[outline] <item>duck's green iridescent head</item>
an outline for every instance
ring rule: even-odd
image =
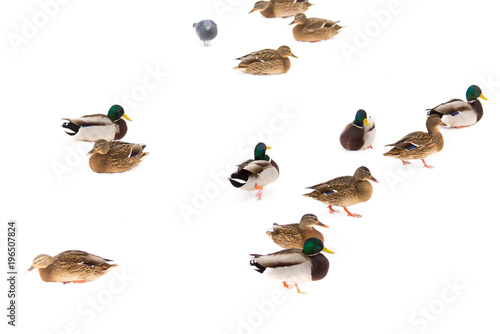
[[[267,146],[263,143],[261,142],[257,144],[254,150],[254,159],[257,160],[263,160],[270,161],[270,157],[269,156],[265,154],[267,149],[271,149],[271,147],[269,146]]]
[[[479,98],[481,98],[485,100],[487,100],[487,99],[482,93],[481,89],[476,85],[471,85],[467,90],[466,95],[467,101],[473,101]]]
[[[328,253],[334,254],[334,252],[324,247],[323,243],[320,239],[316,238],[310,238],[306,240],[304,244],[303,249],[304,254],[309,255],[313,255],[318,254],[322,251],[324,251]]]
[[[363,110],[361,109],[357,111],[353,124],[359,127],[362,127],[363,125],[364,124],[368,126],[370,126],[369,122],[367,120],[367,113]]]
[[[119,105],[114,105],[109,109],[108,114],[108,116],[111,120],[115,122],[116,121],[123,117],[124,118],[130,121],[132,120],[125,114],[123,107],[122,107]]]

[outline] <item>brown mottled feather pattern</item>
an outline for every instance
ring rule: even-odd
[[[274,242],[281,247],[286,248],[302,248],[306,240],[313,237],[319,239],[324,243],[324,238],[321,232],[318,231],[312,227],[305,229],[300,229],[299,224],[292,224],[282,225],[274,224],[273,231],[267,231],[266,234],[271,237]]]
[[[428,133],[420,131],[413,132],[405,136],[393,144],[385,145],[388,146],[394,146],[391,150],[384,154],[385,156],[389,156],[404,160],[406,159],[410,160],[415,159],[424,159],[430,155],[441,151],[444,146],[444,139],[437,126],[441,124],[439,116],[435,115],[431,115],[426,122]],[[418,146],[416,148],[408,150],[412,145]]]
[[[355,181],[354,177],[350,176],[342,176],[308,188],[315,190],[310,193],[304,194],[304,196],[313,198],[326,204],[336,206],[347,207],[359,203],[368,201],[371,197],[373,190],[373,188],[369,181]],[[329,191],[335,191],[330,194],[324,194]]]
[[[118,141],[109,141],[110,151],[106,154],[93,153],[89,160],[89,164],[92,170],[98,173],[114,173],[127,171],[136,166],[141,162],[143,158],[149,154],[148,152],[142,152],[146,145],[134,144]]]
[[[42,280],[46,282],[61,282],[65,283],[73,281],[91,281],[105,274],[111,268],[118,265],[106,263],[112,260],[102,258],[82,251],[66,251],[53,257],[53,262],[45,268],[38,268],[39,274]]]

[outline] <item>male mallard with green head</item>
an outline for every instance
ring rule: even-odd
[[[116,173],[128,171],[139,164],[150,152],[143,152],[143,150],[147,145],[135,144],[119,141],[107,141],[102,139],[97,141],[96,141],[92,150],[88,152],[88,155],[92,155],[89,160],[89,166],[94,172],[101,173]]]
[[[424,159],[433,154],[441,151],[444,145],[444,139],[438,128],[439,125],[443,125],[443,123],[438,115],[430,115],[426,121],[426,125],[428,132],[416,131],[405,136],[396,142],[395,143],[386,145],[387,146],[394,146],[391,150],[385,153],[384,156],[394,157],[401,160],[404,165],[411,163],[407,160],[420,159],[424,163],[424,167],[429,168],[434,168],[431,166],[427,165]]]
[[[298,24],[293,28],[292,33],[294,37],[297,41],[308,42],[316,42],[329,39],[333,37],[339,33],[344,27],[337,24],[341,21],[333,21],[325,19],[317,18],[307,18],[305,14],[301,13],[296,15],[294,19],[289,25]]]
[[[330,213],[339,212],[331,207],[333,206],[338,206],[343,207],[346,212],[349,216],[358,218],[362,216],[351,212],[346,208],[349,206],[368,201],[372,196],[373,188],[369,181],[378,182],[371,174],[370,170],[366,166],[361,166],[356,171],[353,176],[346,176],[338,177],[328,181],[306,188],[309,189],[313,189],[313,191],[302,196],[310,197],[328,205]]]
[[[368,119],[366,112],[361,109],[357,111],[354,121],[346,126],[342,132],[340,136],[340,140],[341,144],[345,149],[350,150],[360,150],[368,148],[373,148],[372,145],[375,139],[376,133],[375,122],[372,118]]]
[[[319,221],[318,217],[313,214],[304,214],[299,224],[289,224],[283,225],[273,224],[273,231],[266,231],[267,235],[278,245],[283,248],[303,248],[304,242],[310,238],[317,238],[324,242],[324,238],[321,232],[317,231],[313,226],[319,226],[328,228],[328,226]]]
[[[64,284],[69,283],[83,283],[91,281],[105,274],[110,269],[117,266],[117,264],[109,264],[108,262],[113,261],[82,251],[72,250],[63,252],[53,257],[45,254],[41,254],[35,257],[31,266],[27,271],[37,268],[41,279],[46,282],[59,282]]]
[[[283,45],[276,50],[272,49],[265,49],[257,51],[235,59],[241,61],[234,69],[240,70],[246,73],[258,75],[278,74],[287,73],[291,66],[290,57],[298,58],[291,51],[290,47]]]
[[[124,109],[118,105],[113,105],[109,110],[107,115],[99,114],[86,115],[79,118],[62,118],[67,121],[61,126],[71,131],[66,133],[78,140],[94,142],[100,139],[111,140],[115,140],[123,138],[127,132],[128,127],[122,117],[130,121],[132,120],[124,113]]]
[[[255,3],[253,9],[249,13],[253,12],[258,11],[266,18],[284,17],[289,17],[307,11],[312,4],[307,1],[309,0],[272,0],[268,1],[259,1]]]
[[[261,142],[256,145],[254,151],[254,159],[247,160],[237,166],[237,171],[230,176],[229,179],[230,183],[235,187],[244,190],[250,191],[257,189],[256,197],[260,200],[262,195],[263,188],[269,184],[276,181],[279,176],[279,168],[275,161],[265,154],[267,149],[272,149]]]
[[[428,109],[428,115],[436,114],[440,117],[443,123],[451,127],[460,128],[469,126],[479,122],[483,115],[483,109],[479,98],[487,100],[482,93],[481,89],[477,85],[472,85],[467,89],[466,94],[467,102],[459,99],[453,99],[447,102],[441,104],[431,109]]]
[[[324,247],[323,243],[320,239],[314,238],[310,238],[304,243],[303,248],[292,248],[265,255],[253,254],[249,254],[254,258],[250,261],[250,265],[254,266],[256,271],[260,273],[266,272],[267,276],[276,279],[281,280],[286,288],[290,288],[287,282],[294,284],[298,293],[302,293],[297,284],[320,280],[327,276],[329,268],[329,260],[321,253],[322,251],[333,254],[334,252]]]

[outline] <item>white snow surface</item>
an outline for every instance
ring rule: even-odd
[[[17,220],[17,328],[7,326],[7,280],[0,281],[2,332],[15,333],[306,333],[491,333],[499,331],[500,297],[498,191],[497,141],[500,83],[498,36],[498,4],[492,1],[371,0],[347,1],[314,0],[306,16],[340,20],[347,28],[330,41],[303,43],[293,40],[289,19],[266,19],[258,13],[247,14],[255,1],[208,0],[178,1],[31,1],[5,2],[0,5],[3,57],[0,66],[2,88],[0,134],[2,139],[0,235],[1,266],[6,271],[6,236],[8,219]],[[303,214],[315,213],[330,229],[319,228],[329,249],[330,271],[324,280],[299,285],[305,296],[284,288],[280,282],[255,272],[249,264],[250,253],[265,254],[280,250],[264,232],[274,224],[298,223]],[[96,174],[89,169],[87,153],[94,144],[77,141],[64,133],[61,118],[106,112],[114,103],[120,103],[131,120],[124,141],[147,144],[149,154],[137,168],[122,174]],[[465,99],[465,91],[470,84],[478,84],[489,101],[481,101],[486,114],[477,125],[462,129],[442,129],[445,148],[425,161],[436,168],[424,169],[420,160],[404,167],[399,160],[383,156],[389,144],[412,131],[425,130],[426,110],[453,98]],[[54,255],[73,248],[114,260],[119,266],[92,283],[66,285],[42,282],[37,272],[24,273],[38,253]],[[302,196],[306,187],[343,175],[351,175],[364,164],[378,180],[370,201],[348,208],[364,217],[351,219],[342,211],[331,215],[324,204]],[[260,140],[273,147],[267,153],[280,165],[280,179],[265,188],[260,202],[251,193],[235,189],[226,180],[237,164],[252,157],[254,145]],[[291,58],[291,70],[285,75],[253,76],[234,70],[236,58],[253,51],[287,45],[299,59]],[[374,149],[351,153],[340,146],[339,134],[361,108],[378,122]],[[191,24],[207,18],[217,22],[220,35],[206,48],[198,38]],[[8,36],[22,35],[26,20],[42,25],[15,50]],[[44,14],[44,3],[52,3],[51,15]],[[350,48],[356,52],[347,57],[342,49]]]

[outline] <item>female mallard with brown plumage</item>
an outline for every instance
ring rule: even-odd
[[[147,145],[127,143],[128,142],[99,140],[95,142],[94,147],[88,154],[92,154],[89,160],[90,167],[94,172],[101,173],[116,173],[128,171],[139,164],[150,152],[142,152]]]
[[[78,118],[62,118],[67,121],[61,126],[71,131],[66,133],[78,140],[85,141],[96,141],[100,139],[115,140],[123,138],[127,132],[128,127],[122,117],[130,121],[132,120],[124,113],[124,109],[118,105],[113,105],[109,110],[107,115],[99,114],[86,115]]]
[[[256,271],[260,273],[266,273],[269,277],[281,280],[286,288],[290,287],[287,282],[294,283],[298,293],[302,293],[298,287],[298,283],[302,283],[321,280],[327,275],[329,268],[329,260],[321,253],[322,251],[333,254],[334,252],[324,247],[323,242],[316,238],[309,238],[304,244],[302,248],[291,248],[265,255],[253,254],[249,254],[254,258],[250,261],[250,265],[254,266]]]
[[[466,94],[467,102],[459,99],[453,99],[447,102],[441,104],[431,109],[428,109],[428,115],[436,114],[440,117],[443,123],[451,127],[460,128],[469,126],[479,122],[483,115],[483,109],[479,98],[487,100],[482,93],[481,89],[477,85],[472,85],[467,89]]]
[[[316,42],[329,39],[333,37],[339,33],[344,27],[337,24],[341,21],[333,21],[325,19],[317,18],[307,18],[306,15],[301,13],[296,15],[294,19],[290,24],[291,25],[296,23],[297,25],[293,28],[292,32],[294,37],[297,41],[310,42]]]
[[[229,179],[230,183],[235,187],[240,189],[250,191],[256,189],[258,190],[255,196],[260,200],[262,195],[263,188],[269,184],[277,180],[279,176],[279,168],[275,161],[270,158],[266,153],[266,150],[272,148],[262,143],[258,143],[254,150],[254,159],[247,160],[237,166],[237,171],[230,176]]]
[[[317,216],[313,214],[305,214],[301,219],[300,224],[289,224],[283,225],[273,224],[273,231],[266,231],[267,235],[279,246],[285,248],[302,248],[306,240],[310,238],[317,238],[323,242],[324,242],[324,238],[321,232],[317,231],[313,226],[319,226],[328,228],[328,226],[320,222]]]
[[[69,283],[83,283],[91,281],[105,274],[110,268],[117,266],[117,264],[109,264],[110,260],[83,251],[73,250],[69,250],[61,253],[53,257],[45,254],[41,254],[35,257],[31,266],[27,271],[37,268],[41,279],[46,282],[59,282],[64,284]]]
[[[426,125],[428,132],[416,131],[405,136],[396,142],[395,143],[386,145],[387,146],[394,146],[391,150],[384,154],[384,156],[394,157],[401,160],[404,165],[411,163],[407,160],[420,159],[424,163],[424,167],[429,168],[434,168],[431,166],[427,165],[424,159],[433,154],[441,151],[444,145],[444,139],[438,128],[439,125],[443,125],[443,123],[438,115],[430,115],[426,121]]]
[[[361,215],[349,212],[348,207],[359,203],[368,201],[372,197],[373,188],[369,180],[379,183],[371,174],[370,170],[367,167],[363,166],[357,169],[353,176],[343,176],[306,188],[309,189],[313,189],[313,191],[302,196],[310,197],[328,205],[330,213],[339,212],[331,207],[334,206],[338,206],[343,207],[347,214],[352,217],[361,217]]]
[[[372,145],[375,139],[376,133],[375,123],[373,119],[368,119],[365,111],[361,109],[357,111],[354,121],[346,126],[342,132],[340,136],[340,140],[341,144],[345,149],[350,150],[360,150],[368,148],[373,148]]]
[[[248,54],[242,57],[235,58],[242,61],[233,69],[238,69],[246,73],[260,75],[287,73],[291,66],[291,63],[288,57],[298,58],[293,54],[288,46],[282,45],[277,50],[271,49],[265,49]]]
[[[267,18],[284,17],[289,17],[307,11],[312,4],[307,1],[309,0],[271,0],[269,1],[259,1],[255,3],[253,9],[249,13],[256,11],[260,11],[263,16]]]

